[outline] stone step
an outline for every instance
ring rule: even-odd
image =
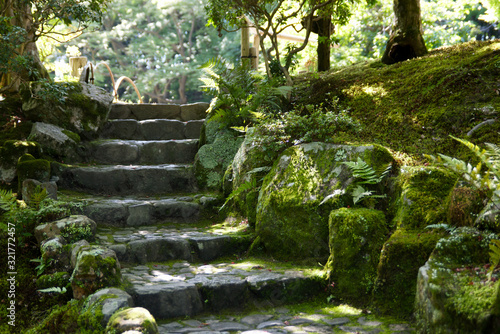
[[[209,107],[209,103],[201,102],[182,105],[172,104],[121,104],[119,103],[113,104],[108,119],[134,119],[138,120],[155,119],[174,119],[182,121],[201,120],[206,117],[206,111]]]
[[[59,191],[59,198],[64,198],[65,201],[76,203],[82,203],[73,209],[73,214],[82,214],[87,216],[96,222],[98,226],[125,227],[129,227],[146,226],[163,223],[195,223],[202,219],[207,219],[217,211],[217,206],[221,204],[217,198],[207,194],[161,197],[163,198],[111,197],[93,196],[93,197],[78,195],[74,196],[62,195]]]
[[[156,140],[148,141],[126,140],[102,140],[89,143],[87,147],[90,155],[90,160],[100,164],[167,164],[192,163],[198,150],[198,139],[182,139],[180,140]]]
[[[147,308],[157,320],[162,319],[193,316],[205,312],[216,312],[226,309],[242,309],[251,305],[271,306],[294,302],[303,301],[317,294],[324,287],[324,283],[316,277],[309,277],[301,270],[262,265],[251,261],[233,263],[191,264],[187,262],[178,262],[171,264],[153,264],[122,268],[122,275],[129,287],[127,291],[133,298],[135,306]]]
[[[173,193],[196,193],[198,189],[197,187],[192,165],[178,164],[164,164],[162,165],[125,165],[103,166],[89,166],[85,167],[61,165],[53,165],[51,175],[58,179],[57,184],[59,189],[83,192],[95,195],[117,195],[121,196],[136,195],[157,195]]]
[[[305,334],[310,333],[329,334],[333,333],[342,334],[354,333],[373,334],[380,333],[403,334],[417,334],[416,330],[409,323],[403,322],[394,323],[394,319],[389,319],[379,316],[363,314],[363,310],[344,305],[340,306],[325,301],[316,308],[311,309],[311,305],[307,303],[280,306],[276,307],[260,307],[242,312],[224,312],[224,314],[203,314],[198,316],[168,321],[159,324],[159,334],[197,333],[210,334],[234,333],[245,334]]]
[[[98,243],[114,250],[121,263],[138,264],[145,264],[149,262],[162,262],[176,260],[183,260],[191,262],[200,261],[211,261],[222,257],[233,256],[238,253],[242,253],[247,250],[253,240],[253,236],[246,234],[228,234],[220,232],[210,232],[205,228],[163,224],[165,225],[144,226],[132,228],[110,229],[100,228],[96,236]]]
[[[117,120],[110,120],[103,126],[100,137],[104,139],[146,140],[196,139],[200,138],[201,129],[205,120],[195,120],[184,122],[179,120],[165,119],[135,120],[133,119],[121,119]]]

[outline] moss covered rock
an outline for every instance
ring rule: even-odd
[[[331,211],[349,204],[352,199],[345,193],[345,189],[353,181],[350,177],[351,173],[343,161],[356,161],[358,157],[371,164],[375,164],[375,168],[379,167],[392,161],[392,157],[386,149],[378,146],[354,146],[319,143],[309,143],[291,147],[284,151],[264,180],[259,195],[256,213],[256,232],[268,251],[278,258],[287,259],[297,259],[312,258],[326,260],[329,254],[328,241],[328,218]]]
[[[126,307],[133,307],[133,300],[131,296],[123,290],[116,288],[104,288],[91,295],[86,299],[84,309],[86,312],[90,312],[94,314],[97,321],[99,321],[104,329],[112,315],[120,309]]]
[[[26,116],[32,121],[52,124],[76,133],[86,138],[92,138],[107,119],[113,99],[112,95],[103,89],[93,85],[79,82],[81,83],[55,83],[57,89],[51,87],[53,96],[47,95],[41,98],[42,87],[37,83],[33,83],[31,88],[23,92],[24,97],[22,108]]]
[[[499,236],[486,232],[481,232],[475,229],[466,227],[455,230],[449,237],[439,240],[428,262],[419,269],[415,309],[418,331],[425,333],[500,333],[500,284],[498,272],[494,274],[491,282],[487,278],[486,273],[489,266],[489,248],[490,240]]]
[[[243,140],[235,131],[224,130],[217,134],[213,142],[201,146],[196,155],[194,167],[198,186],[203,189],[208,189],[217,191],[221,190],[224,174],[227,168],[231,163]]]
[[[59,236],[54,237],[50,238],[43,241],[40,246],[40,249],[42,257],[42,261],[40,264],[41,268],[43,268],[43,272],[48,273],[53,273],[61,271],[71,271],[70,258],[70,253],[65,240]]]
[[[43,183],[44,182],[48,182],[50,179],[50,170],[51,172],[50,162],[44,159],[35,159],[32,155],[26,154],[19,158],[17,166],[18,186],[18,190],[21,194],[23,181],[27,179],[33,179]]]
[[[394,220],[395,224],[400,228],[413,229],[423,228],[431,224],[445,223],[447,220],[447,199],[457,180],[457,175],[447,170],[435,167],[406,167],[401,169],[399,177],[399,184],[401,188],[401,194],[396,203],[396,214]]]
[[[121,285],[121,274],[119,262],[114,251],[101,246],[84,246],[79,249],[76,261],[76,265],[71,278],[72,281],[73,295],[75,299],[81,299],[104,287],[112,287]]]
[[[35,157],[40,157],[41,152],[40,147],[36,142],[29,141],[13,140],[6,140],[0,148],[0,183],[4,182],[9,183],[15,179],[16,175],[16,168],[19,158],[25,154],[29,154]]]
[[[115,313],[110,319],[106,328],[106,332],[112,332],[117,334],[126,332],[127,331],[137,331],[141,333],[148,334],[158,334],[159,330],[156,321],[149,311],[144,308],[140,307],[133,308],[124,309]]]
[[[372,291],[376,276],[380,253],[389,231],[385,216],[381,211],[364,208],[354,209],[342,208],[331,212],[329,219],[329,232],[330,256],[326,267],[329,281],[335,283],[334,296],[357,302],[364,301],[366,304],[366,298]]]
[[[404,318],[409,318],[413,314],[415,298],[417,277],[419,268],[425,264],[439,239],[444,235],[442,231],[436,230],[423,230],[425,231],[414,230],[398,229],[391,236],[388,241],[384,244],[379,261],[372,302],[374,309],[378,312]]]

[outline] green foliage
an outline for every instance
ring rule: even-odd
[[[50,102],[56,105],[63,105],[65,102],[69,92],[69,84],[61,84],[53,83],[46,79],[43,79],[37,82],[36,89],[32,92],[32,96],[36,99],[42,100],[46,102]]]
[[[275,151],[279,152],[290,146],[302,143],[315,142],[342,143],[344,138],[349,135],[355,135],[361,132],[361,126],[359,122],[350,116],[349,111],[341,108],[338,104],[338,99],[334,98],[317,105],[297,105],[292,111],[274,116],[264,118],[256,127],[256,134],[258,134],[259,145],[264,147],[266,151]]]
[[[49,288],[36,290],[43,293],[52,293],[63,294],[67,292],[67,289],[64,287],[53,287]]]
[[[478,146],[466,140],[450,136],[454,139],[464,145],[478,158],[479,162],[473,165],[460,159],[450,157],[446,155],[440,154],[436,157],[429,155],[428,157],[437,163],[441,164],[460,175],[469,185],[478,190],[483,191],[487,194],[489,202],[485,208],[480,214],[476,221],[480,221],[488,215],[495,214],[500,210],[500,147],[494,144],[486,143],[486,148],[482,149]]]
[[[392,168],[392,164],[390,163],[385,166],[382,171],[377,173],[374,169],[359,157],[356,162],[344,162],[350,169],[354,178],[354,180],[351,186],[351,194],[353,197],[353,203],[355,204],[366,198],[385,198],[387,194],[374,194],[375,191],[366,189],[364,185],[379,185],[385,177],[389,174]]]
[[[220,128],[241,127],[245,129],[250,125],[257,122],[263,117],[263,113],[271,113],[280,109],[280,97],[284,97],[290,92],[291,88],[286,86],[275,87],[273,82],[265,79],[255,71],[252,71],[248,65],[244,64],[233,66],[223,59],[219,57],[213,59],[201,66],[205,76],[199,79],[205,84],[202,87],[204,91],[213,94],[215,97],[211,105],[209,112],[213,110],[215,114],[210,117],[209,121],[215,120],[220,123]]]
[[[32,259],[29,261],[34,262],[39,264],[35,267],[35,269],[37,276],[41,276],[44,272],[51,264],[54,260],[53,258],[46,260],[42,257],[38,259]]]
[[[83,56],[87,56],[95,65],[105,61],[110,67],[115,77],[126,76],[134,80],[145,102],[156,103],[183,103],[207,100],[199,90],[198,78],[202,75],[199,65],[219,55],[234,62],[239,55],[239,34],[225,34],[219,39],[215,30],[205,25],[207,19],[203,7],[207,0],[148,1],[144,0],[113,0],[113,9],[104,14],[102,26],[96,26],[96,31],[85,33],[71,43],[79,47]],[[96,85],[112,91],[112,83],[105,67],[100,65],[95,73]],[[123,101],[138,102],[137,96],[132,86],[127,84],[121,84],[118,97]],[[66,51],[60,48],[48,60],[56,62],[65,55]]]
[[[489,244],[490,252],[489,251],[490,258],[490,268],[488,271],[487,278],[488,276],[488,281],[491,281],[492,275],[497,266],[500,264],[500,240],[494,239],[492,239],[490,245]]]

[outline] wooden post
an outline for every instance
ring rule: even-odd
[[[252,56],[254,56],[254,58],[252,58],[252,67],[255,71],[256,70],[258,69],[259,59],[259,52],[260,40],[260,36],[256,30],[255,36],[254,34],[253,47]]]
[[[249,63],[250,58],[249,57],[250,46],[249,43],[249,28],[248,26],[244,26],[241,30],[241,55],[242,63]]]
[[[80,75],[80,71],[87,63],[87,57],[70,57],[69,60],[69,64],[71,68],[71,75],[75,77],[81,76]]]

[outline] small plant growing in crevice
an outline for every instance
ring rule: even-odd
[[[351,186],[351,194],[353,198],[353,203],[356,204],[364,199],[373,198],[385,198],[386,194],[377,194],[375,190],[368,188],[371,186],[379,185],[382,181],[390,172],[392,168],[392,164],[388,164],[382,167],[381,172],[378,172],[372,167],[365,162],[365,161],[358,157],[357,162],[346,162],[342,163],[350,168],[354,180]]]
[[[494,239],[492,239],[490,245],[489,244],[490,250],[489,254],[490,256],[490,267],[487,274],[488,281],[491,281],[493,273],[498,265],[500,264],[500,240]]]

